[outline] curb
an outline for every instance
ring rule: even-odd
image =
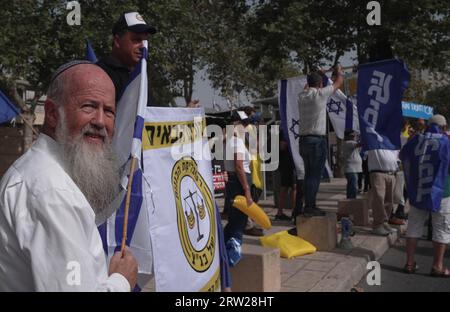
[[[341,262],[327,274],[312,288],[308,291],[315,292],[348,292],[357,284],[361,281],[367,273],[367,264],[368,262],[380,259],[384,254],[398,239],[398,234],[394,233],[386,237],[374,236],[367,236],[359,234],[355,235],[356,238],[364,239],[362,243],[355,246],[353,250],[349,251],[345,260]],[[336,248],[334,251],[338,251]]]

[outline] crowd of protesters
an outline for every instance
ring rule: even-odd
[[[450,241],[450,201],[446,200],[450,197],[448,174],[450,154],[447,135],[447,121],[442,115],[435,115],[427,122],[421,118],[414,121],[404,119],[400,136],[401,150],[375,149],[361,152],[364,143],[356,131],[346,131],[342,147],[343,170],[347,181],[346,194],[347,199],[366,198],[373,217],[372,235],[386,236],[396,233],[399,225],[404,225],[409,218],[407,230],[407,263],[404,268],[405,273],[414,273],[417,269],[414,254],[418,238],[422,236],[424,224],[429,220],[434,249],[434,260],[430,275],[448,277],[450,272],[443,264],[443,257],[446,246]],[[300,154],[304,164],[305,175],[299,186],[291,154],[285,134],[280,131],[279,144],[280,151],[279,168],[279,195],[273,220],[290,222],[300,215],[306,218],[322,216],[326,213],[316,205],[316,198],[323,171],[326,152],[326,141],[324,125],[326,99],[339,87],[341,82],[336,78],[333,85],[323,88],[321,84],[321,71],[308,76],[308,84],[299,96],[300,117],[302,110],[306,116],[303,121],[300,138]],[[419,174],[416,169],[412,169],[410,159],[414,159],[414,148],[423,147],[424,141],[434,145],[438,132],[442,138],[440,142],[442,148],[435,158],[442,163],[441,182],[441,194],[432,198],[439,198],[439,203],[433,202],[435,208],[421,202],[417,203],[415,198],[411,198],[412,194],[417,194]],[[241,193],[246,196],[249,204],[253,199],[250,192],[251,178],[241,180]],[[244,216],[239,226],[240,230],[236,236],[241,245],[245,224]],[[227,211],[232,215],[233,208],[230,204],[233,200],[227,199]],[[336,67],[334,77],[340,77],[340,70]],[[293,213],[286,214],[289,202]],[[408,214],[405,210],[408,200],[410,209]],[[225,197],[234,196],[231,192],[227,192]],[[229,221],[228,229],[236,221]],[[248,168],[247,177],[252,173]],[[244,128],[248,126],[244,120]],[[243,150],[246,145],[241,144]]]

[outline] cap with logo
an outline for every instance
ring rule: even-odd
[[[249,118],[247,114],[244,111],[234,110],[231,115],[231,121],[234,122],[238,121],[241,122],[245,122],[249,120]]]
[[[137,12],[128,12],[121,15],[114,25],[112,31],[113,35],[119,34],[127,30],[137,33],[143,33],[156,34],[156,28],[151,25],[147,24],[141,15]]]
[[[444,116],[439,114],[435,114],[437,115],[433,115],[428,121],[429,124],[435,124],[442,127],[447,125],[447,122]]]

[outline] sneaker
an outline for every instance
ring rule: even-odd
[[[294,228],[292,228],[286,231],[291,235],[296,236],[298,236],[297,229],[295,226]]]
[[[393,233],[397,233],[398,231],[397,229],[390,226],[386,223],[384,223],[383,226],[388,232]]]
[[[394,216],[390,218],[388,223],[394,225],[403,225],[405,224],[404,220],[398,218]]]
[[[380,236],[387,236],[392,233],[386,229],[383,224],[377,227],[372,230],[372,234]]]
[[[263,229],[259,228],[253,227],[252,228],[244,230],[244,234],[247,235],[251,236],[255,236],[259,237],[264,236],[264,234]]]
[[[232,237],[227,241],[226,245],[226,249],[228,257],[228,260],[230,267],[233,267],[240,261],[241,257],[241,244],[238,240],[233,237]]]
[[[394,214],[395,218],[401,219],[403,220],[407,220],[408,218],[408,214],[404,213],[406,212],[400,211],[402,212],[397,212]]]
[[[305,207],[304,214],[303,212],[304,217],[311,217],[320,216],[324,216],[327,214],[324,211],[317,208],[313,208],[307,209]]]
[[[288,216],[282,213],[281,214],[277,214],[275,217],[275,220],[286,221],[291,221],[291,218]]]
[[[439,270],[433,267],[432,268],[430,274],[430,276],[435,277],[446,278],[450,278],[450,271],[449,269],[444,267],[442,270]]]

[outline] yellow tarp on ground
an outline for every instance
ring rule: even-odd
[[[286,231],[282,231],[277,233],[261,237],[260,239],[262,246],[267,247],[271,247],[280,249],[280,253],[281,257],[290,259],[297,256],[301,256],[306,254],[310,254],[316,252],[316,247],[310,243],[297,236],[291,235]]]

